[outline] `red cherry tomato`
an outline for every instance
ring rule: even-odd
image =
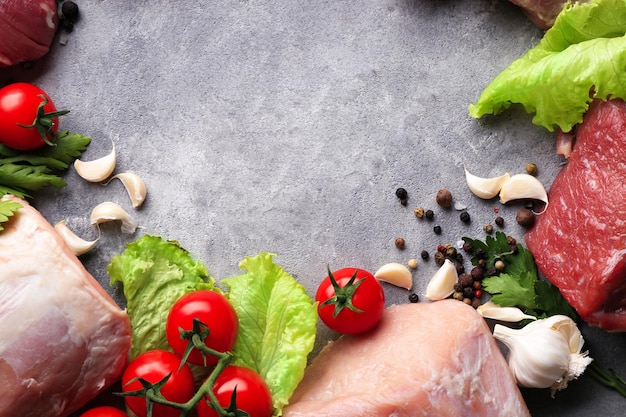
[[[55,105],[47,94],[37,86],[26,83],[13,83],[0,89],[0,143],[17,150],[30,151],[43,147],[47,143],[52,143],[58,130],[58,116],[67,112],[57,112]],[[35,127],[24,127],[38,124],[42,130]]]
[[[318,313],[321,320],[330,328],[335,331],[346,334],[354,334],[363,332],[368,330],[378,323],[382,316],[385,306],[385,298],[382,286],[378,280],[370,273],[362,269],[350,268],[343,268],[331,273],[320,283],[316,295],[316,301],[318,301]]]
[[[129,417],[126,413],[119,409],[114,407],[108,406],[100,406],[91,409],[81,414],[80,417]]]
[[[209,333],[204,342],[209,348],[221,352],[231,351],[234,346],[238,332],[238,318],[234,309],[226,297],[214,291],[206,290],[200,290],[183,295],[173,306],[168,316],[166,324],[166,335],[168,342],[176,354],[182,357],[187,347],[189,340],[181,338],[180,328],[189,332],[193,327],[193,319],[197,319],[208,327]],[[205,365],[204,359],[200,351],[194,347],[187,360],[190,364]],[[218,359],[214,356],[206,355],[206,364],[216,364]]]
[[[142,378],[154,384],[162,380],[167,375],[172,374],[161,390],[161,394],[170,401],[180,403],[186,402],[195,394],[194,377],[188,366],[184,365],[179,372],[180,358],[171,352],[160,350],[153,350],[141,354],[130,363],[124,372],[122,378],[122,392],[131,392],[143,389],[141,382],[133,379]],[[146,399],[142,397],[126,396],[124,398],[127,406],[139,417],[147,417]],[[152,417],[179,417],[182,412],[178,409],[160,404],[155,404],[153,408]]]
[[[227,409],[230,404],[233,391],[236,386],[236,404],[238,409],[247,412],[250,417],[271,417],[273,409],[271,394],[267,385],[260,376],[254,371],[248,368],[233,365],[229,365],[219,375],[213,387],[213,391],[218,401],[223,408]],[[217,417],[218,413],[207,404],[208,396],[197,404],[198,417]]]

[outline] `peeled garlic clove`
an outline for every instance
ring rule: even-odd
[[[477,310],[483,317],[506,322],[518,322],[525,319],[536,320],[536,317],[523,313],[518,307],[503,307],[490,301],[489,301],[477,307]]]
[[[106,180],[114,170],[116,165],[116,157],[115,146],[113,146],[112,151],[107,155],[98,159],[90,161],[84,161],[76,159],[74,163],[74,166],[79,176],[90,182],[100,182]]]
[[[454,292],[454,285],[458,279],[458,274],[455,265],[448,259],[446,259],[443,264],[431,279],[427,286],[425,297],[430,300],[433,301],[443,300],[449,296]]]
[[[92,241],[87,241],[77,236],[73,231],[69,229],[64,220],[56,223],[54,227],[57,232],[63,239],[66,243],[72,252],[77,256],[81,255],[89,251],[94,248],[98,241],[99,237]]]
[[[92,225],[100,224],[105,222],[114,221],[121,221],[121,232],[130,234],[134,233],[138,225],[137,223],[122,207],[115,203],[111,202],[103,202],[98,205],[92,210],[90,219]]]
[[[147,189],[144,182],[138,175],[133,172],[125,172],[116,175],[111,178],[111,180],[116,179],[116,178],[120,180],[126,189],[131,200],[133,208],[136,208],[142,205],[145,199],[147,193]]]
[[[504,204],[510,201],[521,199],[528,199],[539,200],[543,202],[547,205],[548,201],[547,193],[542,183],[534,176],[527,174],[516,174],[504,182],[500,191],[500,202]]]
[[[503,183],[510,178],[509,172],[497,177],[488,178],[484,178],[473,175],[466,168],[465,170],[466,181],[470,190],[477,196],[483,199],[490,199],[496,197],[501,190]]]
[[[374,275],[376,279],[410,290],[413,284],[412,275],[409,269],[401,263],[388,263],[379,268]]]

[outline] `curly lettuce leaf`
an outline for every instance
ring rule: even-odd
[[[190,254],[175,241],[166,241],[159,237],[147,235],[129,244],[122,254],[114,256],[106,268],[111,280],[111,286],[116,282],[122,282],[127,304],[127,311],[131,321],[131,347],[129,355],[131,359],[148,350],[155,349],[170,350],[165,334],[166,317],[173,304],[183,295],[196,290],[205,289],[214,289],[215,280],[209,276],[205,266],[191,258]]]
[[[317,312],[315,305],[302,286],[292,277],[273,261],[273,254],[261,253],[254,257],[248,257],[241,262],[239,267],[248,271],[244,274],[220,281],[229,288],[228,297],[237,312],[240,322],[240,328],[237,341],[233,351],[236,364],[254,369],[264,378],[271,390],[276,415],[281,415],[282,411],[303,376],[306,367],[308,354],[312,351],[316,334]]]
[[[557,127],[566,132],[570,131],[573,126],[581,122],[592,99],[626,98],[626,0],[592,0],[588,3],[568,3],[539,43],[522,57],[515,61],[495,78],[484,90],[476,103],[469,106],[470,117],[479,118],[487,114],[499,114],[514,103],[522,104],[527,113],[534,113],[533,123],[552,131]]]

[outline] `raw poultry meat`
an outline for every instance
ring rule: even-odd
[[[0,397],[0,417],[64,417],[84,404],[118,379],[125,365],[130,344],[130,324],[127,316],[71,252],[51,225],[33,208],[24,201],[15,199],[23,205],[0,233],[0,386],[2,390]]]
[[[566,165],[558,174],[549,191],[549,205],[526,236],[526,244],[534,256],[540,272],[556,285],[567,300],[589,324],[611,331],[626,331],[626,198],[626,103],[621,100],[611,100],[607,102],[594,101],[577,129],[575,145]]]
[[[455,300],[444,300],[439,302],[393,305],[386,310],[380,324],[371,331],[361,335],[343,336],[326,346],[310,365],[284,413],[283,417],[356,417],[479,416],[522,417],[530,415],[509,368],[486,323],[472,307]]]
[[[0,67],[5,67],[17,64],[21,62],[38,59],[47,53],[57,30],[59,21],[58,17],[56,0],[0,0]]]

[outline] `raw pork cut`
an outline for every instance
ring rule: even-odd
[[[575,145],[566,165],[557,175],[549,191],[549,204],[546,211],[538,217],[533,228],[526,235],[526,243],[533,255],[540,271],[551,282],[558,287],[565,298],[589,324],[611,331],[626,331],[626,128],[626,103],[621,100],[611,100],[607,102],[594,101],[577,129]]]
[[[284,413],[283,417],[358,417],[477,416],[522,417],[530,415],[509,368],[486,323],[472,307],[455,300],[444,300],[439,302],[395,305],[386,310],[380,324],[371,331],[361,335],[343,336],[326,346],[310,365]]]
[[[84,404],[118,379],[125,365],[130,344],[130,325],[128,317],[75,257],[51,225],[33,208],[24,201],[14,199],[23,205],[0,233],[0,411],[0,417],[64,417]]]
[[[21,62],[38,59],[47,53],[58,27],[57,0],[0,0],[0,67],[5,67],[17,64]]]

